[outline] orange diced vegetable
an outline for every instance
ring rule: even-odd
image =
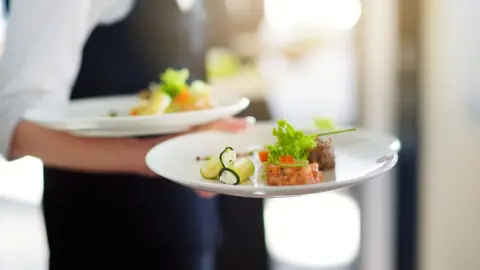
[[[268,151],[259,151],[258,154],[258,156],[261,162],[263,163],[268,161],[268,153],[269,155]]]
[[[130,110],[130,115],[134,116],[137,115],[138,115],[138,109],[136,108],[134,108]]]
[[[295,162],[293,156],[281,156],[279,160],[280,160],[280,163],[287,164],[293,164]]]
[[[175,101],[180,103],[184,103],[188,101],[190,96],[190,94],[188,90],[188,88],[183,88],[181,92],[176,96],[175,97]]]

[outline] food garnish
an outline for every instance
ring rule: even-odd
[[[209,179],[214,180],[212,179],[217,179],[220,172],[223,167],[222,163],[218,157],[210,159],[200,168],[200,173],[205,179]]]
[[[263,151],[259,151],[258,154],[259,160],[263,163],[268,161],[269,152],[264,150]]]
[[[354,131],[357,129],[355,128],[346,128],[348,129],[343,129],[335,130],[327,132],[319,133],[315,135],[318,137],[331,135],[338,134],[348,132]]]
[[[282,119],[277,121],[277,127],[273,129],[272,133],[278,140],[273,144],[268,146],[269,155],[268,158],[268,162],[275,164],[279,164],[283,161],[293,162],[293,160],[307,160],[308,156],[308,151],[316,146],[315,139],[317,135],[305,135],[304,132],[297,130],[289,123],[286,120]]]
[[[220,154],[218,157],[212,157],[208,158],[206,163],[202,165],[200,169],[200,173],[205,179],[214,180],[218,180],[225,184],[236,185],[241,183],[245,181],[251,177],[254,173],[255,169],[253,162],[248,158],[243,158],[237,159],[238,156],[235,150],[231,147],[226,147]]]
[[[190,74],[188,69],[177,69],[169,68],[159,75],[160,82],[153,82],[145,89],[139,92],[138,96],[140,100],[138,105],[131,109],[129,115],[133,116],[150,115],[159,115],[171,113],[208,109],[213,107],[213,102],[211,98],[211,86],[205,82],[198,80],[194,80],[190,86],[187,82],[189,78]]]
[[[232,147],[226,147],[220,154],[220,160],[222,164],[223,167],[227,167],[232,166],[236,159],[237,159],[237,155],[236,151],[234,151]]]
[[[161,83],[159,89],[164,92],[173,98],[182,93],[188,86],[187,81],[190,75],[188,69],[184,69],[176,70],[172,68],[168,68],[164,73],[160,75],[160,79]]]
[[[332,130],[336,129],[336,126],[332,118],[325,118],[315,117],[313,120],[315,127],[321,130]]]
[[[246,181],[253,175],[255,171],[255,167],[253,163],[249,158],[243,158],[236,161],[233,165],[228,167],[224,167],[221,171],[219,175],[219,181],[225,184],[233,185],[237,185]]]

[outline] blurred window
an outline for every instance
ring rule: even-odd
[[[318,195],[305,196],[294,198],[269,199],[265,203],[265,219],[266,241],[267,247],[274,260],[281,263],[298,267],[334,267],[345,267],[351,264],[357,257],[360,245],[360,210],[357,202],[349,196],[344,194],[331,192]]]

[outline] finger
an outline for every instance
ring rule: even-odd
[[[200,190],[195,190],[195,193],[202,198],[208,199],[212,198],[216,196],[216,194],[214,193],[209,192]]]
[[[232,131],[240,131],[246,129],[248,126],[246,119],[238,118],[226,118],[228,119],[223,119],[219,121],[213,123],[209,126],[205,127],[210,130],[227,131],[227,132]]]

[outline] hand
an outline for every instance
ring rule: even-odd
[[[6,157],[11,160],[23,157],[27,155],[36,157],[42,160],[43,164],[46,166],[91,173],[129,173],[154,176],[146,165],[144,158],[148,151],[157,144],[176,136],[164,136],[157,138],[144,139],[124,138],[96,138],[78,137],[63,131],[59,131],[41,126],[35,123],[23,120],[17,125],[12,137]],[[232,132],[244,130],[250,123],[254,122],[254,118],[228,118],[208,124],[199,126],[191,129],[186,133],[208,130],[218,130]]]
[[[194,190],[195,193],[200,197],[205,199],[209,199],[215,197],[217,194],[201,190]]]
[[[253,124],[257,121],[254,117],[236,118],[229,117],[229,118],[222,119],[211,123],[206,124],[193,127],[189,130],[185,132],[171,135],[163,136],[159,138],[143,139],[142,140],[148,150],[160,143],[179,136],[191,133],[210,130],[213,130],[229,132],[237,132],[245,130],[249,125]],[[153,173],[149,171],[147,174],[151,175]]]
[[[250,125],[255,123],[256,119],[253,117],[248,117],[244,118],[227,118],[219,120],[209,124],[201,125],[194,127],[185,133],[199,132],[197,131],[215,130],[229,132],[236,132],[245,130]]]
[[[214,130],[229,132],[237,132],[245,130],[251,124],[255,123],[255,118],[251,117],[245,118],[228,118],[224,119],[211,123],[194,127],[188,131],[184,133],[161,138],[160,140],[156,139],[153,144],[156,144],[178,136],[184,134],[192,133],[201,131]],[[208,199],[216,196],[216,194],[204,191],[198,190],[194,190],[200,197]],[[149,175],[156,175],[147,168]]]

